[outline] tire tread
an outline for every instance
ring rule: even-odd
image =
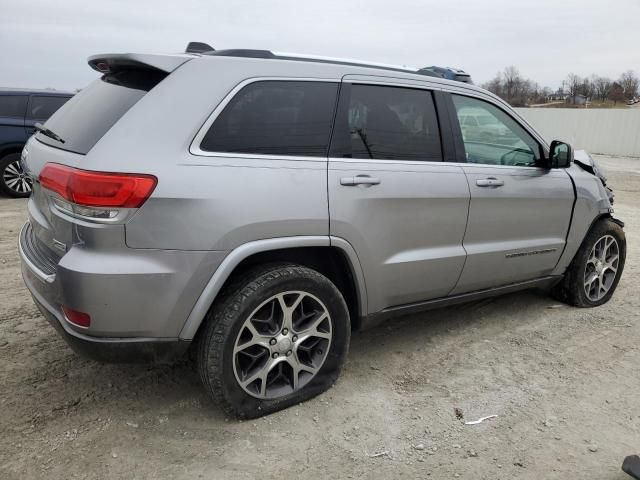
[[[257,295],[261,289],[272,282],[286,278],[310,277],[320,282],[331,282],[318,272],[309,268],[298,265],[286,263],[273,263],[251,269],[239,275],[229,283],[220,294],[205,318],[202,332],[198,333],[196,362],[201,380],[205,388],[216,404],[221,406],[225,414],[239,418],[247,418],[254,416],[243,411],[236,405],[231,404],[224,395],[223,376],[222,370],[224,349],[230,329],[238,319],[238,314],[244,304]],[[336,288],[337,293],[344,304],[344,300]],[[345,303],[344,308],[347,311]]]

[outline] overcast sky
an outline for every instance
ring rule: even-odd
[[[184,0],[164,1],[134,0],[2,0],[0,23],[0,86],[72,89],[83,87],[97,75],[86,65],[86,58],[94,53],[128,52],[180,52],[190,40],[207,42],[216,48],[257,48],[349,58],[415,66],[439,65],[460,67],[471,73],[476,83],[484,83],[507,65],[516,65],[525,77],[556,88],[570,71],[582,76],[595,73],[616,78],[625,70],[632,69],[640,75],[640,0],[367,0],[359,1],[337,0],[306,1]]]

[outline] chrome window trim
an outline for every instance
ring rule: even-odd
[[[433,91],[439,91],[471,97],[490,103],[508,115],[543,147],[549,148],[545,140],[519,115],[507,104],[502,101],[497,102],[489,92],[485,93],[472,88],[467,88],[463,85],[452,85],[435,82],[425,79],[411,79],[379,75],[346,74],[339,78],[272,76],[251,77],[240,82],[228,93],[209,115],[197,132],[190,144],[189,149],[190,154],[201,157],[274,160],[322,162],[331,161],[371,161],[371,159],[350,159],[331,157],[261,154],[205,151],[200,148],[202,140],[219,115],[240,90],[250,84],[262,81],[299,81],[380,85],[419,89]],[[426,163],[439,164],[465,165],[536,170],[547,170],[541,167],[512,166],[485,164],[473,164],[458,162],[446,162],[376,159],[375,163],[414,164],[422,164]]]
[[[353,164],[362,163],[373,164],[377,165],[390,164],[399,165],[397,164],[410,165],[420,165],[443,166],[460,166],[460,163],[439,161],[423,160],[412,160],[390,159],[381,159],[338,157],[329,157],[328,161],[332,163],[355,163]]]
[[[329,164],[360,164],[365,163],[367,164],[421,166],[426,167],[476,167],[486,169],[497,169],[511,170],[510,174],[513,176],[531,176],[531,174],[536,173],[547,175],[552,174],[557,177],[564,174],[560,169],[546,169],[542,167],[499,165],[451,162],[428,161],[381,159],[360,159],[333,157],[328,157]]]
[[[252,159],[293,160],[297,160],[321,162],[327,162],[327,156],[311,156],[281,155],[246,153],[217,152],[201,150],[200,146],[206,134],[219,115],[240,90],[250,84],[263,81],[300,81],[330,83],[340,84],[341,80],[337,78],[301,77],[273,76],[267,76],[263,77],[254,77],[248,78],[237,84],[222,100],[215,108],[205,121],[196,134],[189,147],[189,153],[196,156],[233,158]]]

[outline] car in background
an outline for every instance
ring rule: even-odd
[[[23,170],[20,160],[21,152],[27,140],[35,131],[35,123],[43,123],[69,99],[73,96],[73,93],[49,90],[0,89],[0,191],[12,197],[28,197],[32,189],[31,181]]]
[[[501,123],[497,118],[482,111],[475,111],[472,109],[462,109],[460,115],[460,125],[463,137],[466,141],[493,142],[499,138],[504,145],[505,140],[509,144],[514,143],[517,139],[506,126]]]

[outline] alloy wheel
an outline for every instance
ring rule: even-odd
[[[12,191],[22,195],[30,193],[32,189],[32,185],[31,180],[22,168],[20,160],[15,160],[7,165],[2,173],[2,177],[5,185]]]
[[[332,333],[332,322],[327,308],[318,298],[308,292],[298,291],[288,291],[274,295],[261,304],[244,322],[235,341],[233,352],[233,368],[236,379],[243,390],[252,396],[265,399],[279,398],[300,389],[316,376],[326,358],[331,345]]]
[[[584,289],[587,296],[591,301],[598,301],[604,297],[610,290],[615,280],[618,270],[619,258],[620,252],[617,240],[612,235],[605,235],[598,240],[592,248],[587,261],[584,276]]]

